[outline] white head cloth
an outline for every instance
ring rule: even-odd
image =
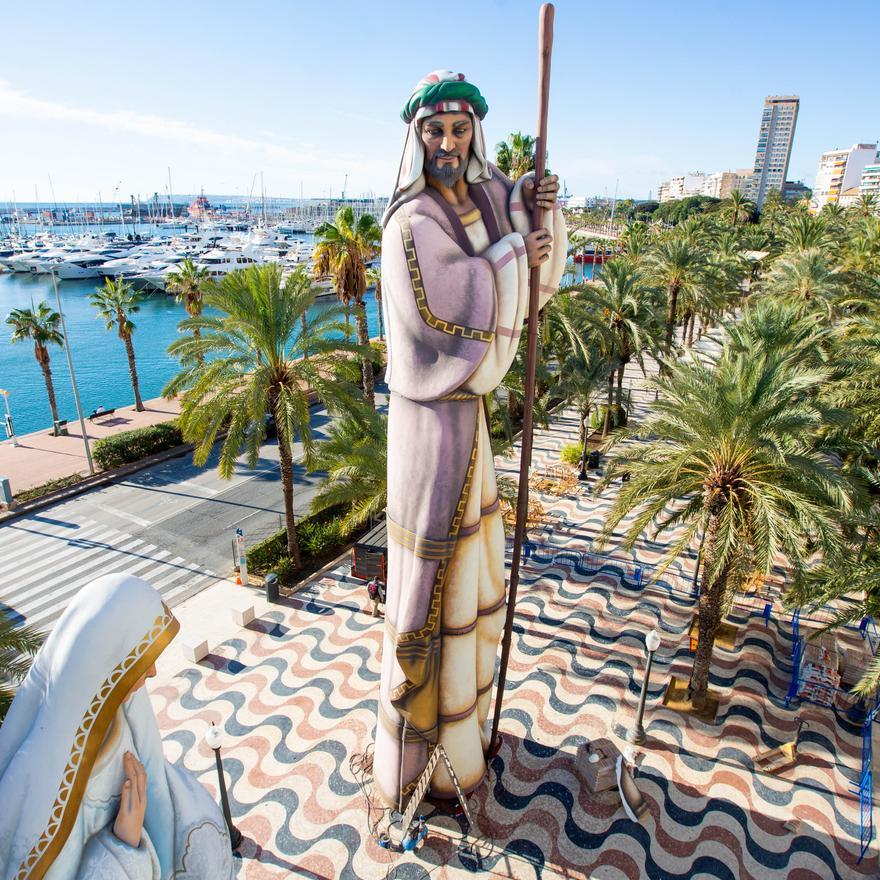
[[[174,858],[174,817],[158,730],[146,693],[142,690],[127,700],[132,687],[149,669],[176,633],[179,625],[152,585],[137,577],[113,574],[97,578],[77,594],[40,650],[0,729],[0,854],[0,876],[5,880],[42,878],[62,851],[84,847],[86,841],[76,839],[81,825],[80,807],[92,769],[110,725],[123,707],[138,756],[145,766],[148,780],[147,809],[144,826],[156,850],[164,879],[172,874]]]
[[[424,190],[426,184],[424,172],[425,151],[421,136],[421,127],[424,120],[440,112],[466,112],[472,117],[473,135],[465,178],[469,185],[491,179],[491,170],[488,163],[481,121],[467,101],[445,100],[439,103],[420,107],[407,126],[406,137],[396,183],[391,199],[382,220],[384,227],[398,207]],[[418,91],[427,83],[456,82],[466,82],[463,74],[444,69],[434,71],[422,79],[414,91]]]

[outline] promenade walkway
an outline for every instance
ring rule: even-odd
[[[15,447],[9,439],[0,444],[0,475],[10,479],[13,495],[44,484],[49,481],[80,474],[89,475],[88,467],[79,420],[68,421],[68,436],[54,437],[50,428],[17,437],[19,445]],[[112,415],[101,416],[85,421],[88,441],[93,445],[96,440],[131,429],[144,427],[173,419],[179,414],[179,402],[159,398],[143,402],[146,410],[137,413],[133,405],[116,409]]]
[[[588,572],[552,553],[535,553],[523,566],[502,725],[503,743],[485,784],[469,799],[477,827],[470,831],[473,850],[463,849],[460,821],[431,814],[428,839],[419,851],[402,856],[378,847],[373,836],[389,819],[373,796],[369,771],[380,671],[383,623],[371,616],[366,590],[346,578],[347,564],[332,570],[280,605],[257,604],[257,619],[246,628],[205,631],[205,620],[222,621],[221,606],[235,594],[227,584],[215,597],[210,589],[181,607],[182,637],[211,638],[211,655],[197,666],[172,653],[164,661],[150,692],[170,759],[186,764],[216,793],[214,760],[202,737],[213,721],[228,739],[223,753],[234,820],[244,835],[238,877],[255,880],[290,876],[350,880],[429,877],[586,878],[617,880],[688,878],[856,878],[877,876],[876,848],[858,865],[859,802],[848,790],[860,767],[860,730],[830,710],[809,706],[785,708],[792,628],[785,618],[750,617],[748,607],[733,610],[738,633],[730,650],[717,649],[711,684],[723,696],[715,726],[672,712],[659,704],[668,676],[685,676],[692,661],[687,642],[694,602],[681,586],[692,572],[687,557],[673,576],[655,585],[632,580],[633,565],[647,567],[658,559],[663,547],[647,542],[600,569]],[[618,742],[633,721],[644,667],[644,637],[655,626],[663,637],[648,690],[647,731],[637,782],[649,808],[640,824],[628,820],[614,791],[593,795],[580,783],[575,766],[576,747],[587,739],[608,736]],[[615,491],[597,497],[589,491],[541,498],[551,523],[535,539],[575,554],[589,549]],[[754,771],[753,756],[791,738],[800,720],[806,720],[799,764],[777,777]],[[577,417],[565,411],[535,437],[535,467],[556,466],[560,447],[577,436]]]

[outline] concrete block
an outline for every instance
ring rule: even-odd
[[[232,616],[234,622],[243,627],[246,626],[255,619],[255,608],[252,604],[247,606],[234,607],[230,608]]]
[[[192,662],[197,663],[204,659],[209,654],[208,642],[204,641],[196,644],[181,643],[181,650],[185,657]]]

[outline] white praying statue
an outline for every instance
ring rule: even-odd
[[[0,877],[5,880],[228,880],[234,875],[229,835],[218,805],[192,774],[165,760],[158,728],[144,683],[155,671],[155,662],[180,627],[151,584],[137,577],[115,574],[98,578],[79,592],[41,648],[0,729]]]

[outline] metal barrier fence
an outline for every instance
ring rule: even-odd
[[[867,702],[857,701],[850,692],[836,687],[836,698],[843,697],[851,703],[850,712],[862,714],[862,705],[866,714],[862,723],[861,767],[857,782],[853,783],[851,793],[859,797],[860,827],[860,863],[874,838],[873,818],[872,725],[880,710],[880,690],[872,697],[873,707],[868,711]],[[795,700],[823,706],[827,704],[810,699],[800,694],[804,679],[802,668],[806,638],[801,630],[801,609],[796,609],[792,615],[792,676],[785,702],[787,707]],[[849,625],[840,629],[858,632],[867,645],[872,655],[876,656],[880,641],[880,634],[875,620],[871,616],[862,619],[858,627]],[[812,610],[811,622],[826,623],[834,616],[833,608],[823,607]]]
[[[853,794],[858,794],[860,807],[860,853],[858,863],[862,860],[873,839],[873,795],[872,770],[871,766],[872,756],[871,731],[873,718],[877,711],[876,707],[863,726],[862,735],[862,754],[861,771],[858,782],[855,788],[851,790]]]

